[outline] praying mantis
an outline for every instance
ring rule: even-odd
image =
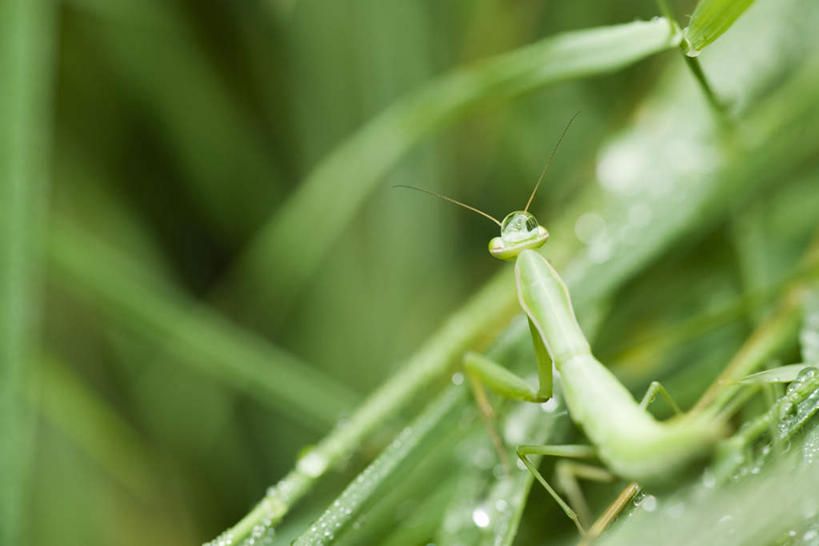
[[[553,395],[553,369],[559,374],[564,399],[570,417],[585,433],[591,445],[521,445],[516,448],[517,456],[585,536],[590,522],[589,510],[577,486],[577,477],[608,482],[614,475],[641,484],[655,484],[663,481],[698,458],[703,457],[726,432],[725,421],[708,413],[679,414],[661,423],[645,410],[657,394],[663,394],[676,409],[665,389],[657,382],[652,383],[642,401],[638,402],[610,371],[593,356],[590,346],[576,319],[568,289],[560,276],[544,256],[535,251],[546,243],[549,233],[528,210],[559,145],[577,113],[563,130],[523,210],[511,212],[501,221],[480,210],[440,194],[412,186],[403,186],[430,194],[478,213],[499,225],[502,233],[489,242],[489,253],[498,259],[515,262],[516,289],[520,305],[527,317],[537,360],[538,388],[533,390],[525,380],[501,365],[477,353],[466,353],[463,363],[479,406],[489,426],[490,434],[503,458],[505,451],[492,422],[492,409],[483,389],[484,385],[510,399],[538,403],[547,402]],[[545,479],[528,457],[542,455],[569,458],[598,458],[608,469],[568,462],[555,468],[570,502],[565,501]],[[591,527],[592,535],[604,528],[636,491],[634,485],[602,517]]]

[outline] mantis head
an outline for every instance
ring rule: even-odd
[[[502,260],[514,260],[523,250],[540,248],[547,240],[549,233],[528,210],[558,148],[571,124],[580,112],[576,112],[570,119],[564,128],[553,149],[532,191],[524,209],[511,212],[501,221],[483,211],[454,199],[429,190],[413,186],[401,185],[394,186],[420,191],[462,207],[481,215],[497,224],[501,229],[501,236],[492,238],[489,244],[489,251],[492,256]]]
[[[511,212],[504,218],[501,224],[501,236],[492,238],[489,244],[489,251],[492,256],[504,260],[514,260],[520,252],[526,249],[535,249],[541,247],[548,239],[549,233],[537,220],[532,214],[525,210]]]

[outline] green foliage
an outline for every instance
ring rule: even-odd
[[[40,291],[43,227],[45,223],[47,184],[46,166],[48,162],[51,102],[53,23],[54,14],[50,1],[4,1],[0,6],[0,78],[3,82],[0,100],[0,436],[3,440],[0,450],[0,543],[19,544],[25,537],[22,522],[29,496],[26,491],[32,447],[31,442],[33,421],[24,404],[26,383],[38,351],[37,324],[41,299]]]
[[[815,530],[815,390],[809,381],[786,387],[770,380],[796,380],[817,355],[815,219],[819,204],[817,153],[819,138],[819,9],[813,0],[701,1],[684,34],[642,2],[519,3],[380,0],[229,2],[67,0],[0,3],[0,427],[2,433],[0,543],[29,544],[186,544],[207,541],[228,529],[233,543],[422,544],[541,544],[576,541],[576,531],[527,471],[501,469],[459,370],[465,350],[486,351],[525,377],[535,371],[532,347],[515,298],[513,273],[485,252],[494,228],[478,216],[390,187],[403,183],[436,190],[497,215],[522,206],[562,126],[580,110],[531,209],[552,235],[543,252],[568,282],[578,317],[597,355],[635,394],[660,378],[681,406],[736,413],[734,430],[701,475],[674,477],[667,491],[650,491],[603,539],[618,543],[701,532],[702,542],[784,542]],[[494,401],[511,460],[513,445],[581,441],[563,407]],[[585,487],[592,511],[601,513],[625,483]],[[686,65],[676,46],[709,51]],[[804,362],[784,377],[781,363]]]
[[[753,2],[753,0],[701,0],[697,4],[685,33],[685,37],[688,44],[688,55],[696,56],[707,46],[713,42],[729,29]]]

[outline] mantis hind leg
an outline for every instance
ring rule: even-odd
[[[591,446],[583,445],[524,445],[517,448],[517,455],[534,477],[557,503],[565,514],[576,526],[582,537],[587,535],[586,528],[591,522],[590,510],[577,482],[579,478],[596,481],[611,481],[614,477],[611,473],[600,467],[569,461],[564,458],[590,458],[595,456],[594,450]],[[529,459],[529,455],[543,455],[561,457],[565,459],[558,461],[555,469],[557,486],[566,494],[568,501],[563,499],[542,475],[535,464]]]
[[[639,491],[639,485],[635,482],[631,482],[622,490],[618,496],[606,509],[590,528],[586,538],[593,539],[601,535],[611,523],[627,505],[635,494]],[[677,416],[682,414],[680,408],[662,384],[658,381],[652,381],[641,400],[640,405],[641,409],[646,410],[651,403],[655,400],[658,394],[664,398]]]
[[[640,408],[644,410],[655,400],[658,394],[664,398],[676,415],[681,415],[682,413],[678,405],[677,404],[665,388],[659,381],[652,381],[645,393],[640,403]]]

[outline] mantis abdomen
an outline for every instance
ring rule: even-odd
[[[560,375],[564,395],[570,416],[584,431],[597,450],[598,456],[616,473],[622,477],[643,483],[661,481],[673,471],[705,453],[723,433],[724,425],[710,416],[683,416],[660,422],[642,408],[616,377],[591,354],[590,347],[575,318],[568,291],[561,278],[544,257],[532,250],[524,250],[518,256],[516,266],[517,287],[520,303],[536,328]]]

